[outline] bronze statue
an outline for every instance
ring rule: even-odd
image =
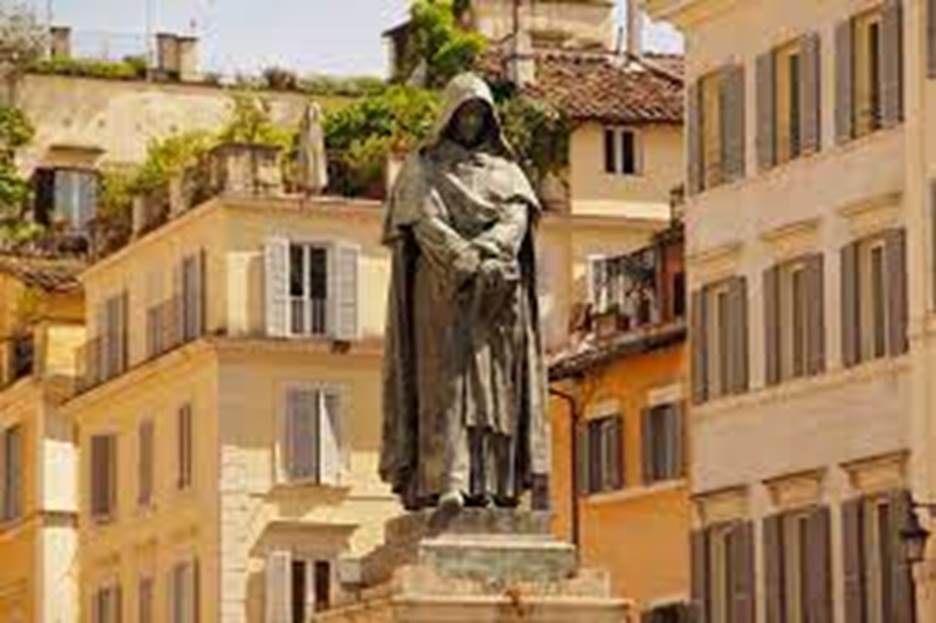
[[[549,465],[549,440],[545,374],[535,283],[534,231],[542,208],[506,141],[489,87],[473,73],[455,77],[446,88],[442,112],[429,141],[406,160],[388,202],[382,242],[392,249],[392,276],[388,305],[383,392],[384,418],[380,473],[408,507],[515,506],[524,491],[535,488],[541,497]]]

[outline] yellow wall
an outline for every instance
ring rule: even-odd
[[[690,506],[687,480],[679,480],[647,486],[641,484],[641,412],[647,406],[650,392],[659,389],[677,397],[685,396],[687,373],[686,346],[679,344],[645,354],[623,357],[611,363],[589,369],[582,380],[560,382],[556,386],[576,397],[583,424],[588,418],[606,416],[610,406],[624,417],[624,486],[622,490],[579,498],[581,548],[583,565],[610,571],[615,594],[634,599],[640,610],[689,599],[689,551]],[[553,397],[551,403],[553,447],[552,500],[554,514],[553,529],[557,537],[571,541],[570,483],[571,479],[570,413],[566,401]]]
[[[684,173],[682,135],[682,125],[656,124],[628,126],[637,132],[639,175],[610,174],[605,172],[604,153],[604,125],[588,122],[577,127],[572,133],[570,141],[570,186],[571,208],[573,213],[636,218],[669,219],[670,190],[682,183]]]
[[[519,6],[521,25],[535,34],[551,34],[562,33],[573,38],[578,43],[598,43],[608,50],[613,49],[615,32],[614,5],[606,0],[549,0],[544,2],[524,3]],[[471,3],[475,26],[485,36],[498,42],[514,32],[514,3],[508,0],[484,0]]]

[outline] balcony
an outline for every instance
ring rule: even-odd
[[[163,302],[147,309],[147,358],[151,359],[159,356],[175,348],[183,342],[182,311],[182,300],[178,297],[173,297]]]
[[[115,331],[89,340],[82,346],[77,349],[76,360],[76,365],[78,380],[77,388],[79,392],[87,391],[109,380],[118,376],[127,370],[128,364],[127,350],[128,336],[126,332]]]

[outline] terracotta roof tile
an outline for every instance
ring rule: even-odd
[[[530,94],[548,101],[576,121],[592,120],[610,123],[683,123],[683,104],[682,56],[650,54],[640,59],[600,52],[574,52],[555,50],[541,50],[536,52],[536,82],[524,90]],[[502,51],[493,50],[486,54],[481,68],[490,78],[503,79],[506,75],[506,57]]]
[[[81,261],[68,259],[56,259],[6,254],[0,256],[0,272],[10,275],[33,287],[37,287],[50,292],[68,292],[81,288],[78,276],[85,266]]]

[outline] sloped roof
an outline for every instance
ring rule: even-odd
[[[81,288],[78,276],[85,266],[81,261],[70,259],[47,258],[7,254],[0,254],[0,273],[8,274],[18,279],[28,286],[35,287],[51,292],[69,292]]]
[[[607,123],[668,123],[679,124],[683,122],[683,64],[681,55],[648,54],[639,58],[603,52],[553,50],[537,50],[534,54],[536,62],[536,82],[523,89],[530,95],[544,99],[575,121],[591,120]],[[482,71],[495,80],[507,77],[507,57],[501,50],[487,52],[482,63]]]

